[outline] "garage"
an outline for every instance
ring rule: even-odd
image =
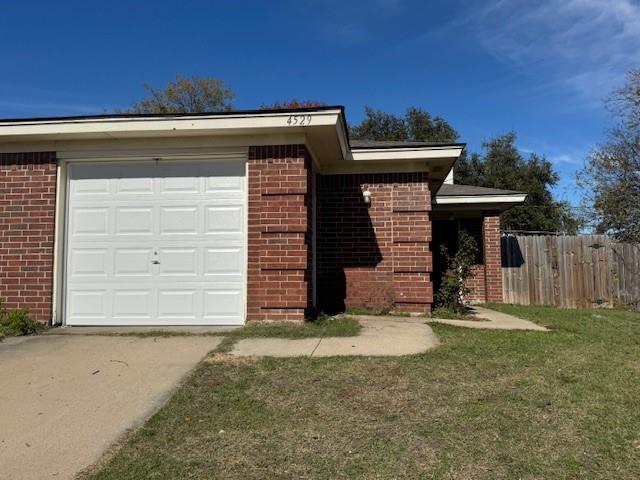
[[[238,325],[245,322],[247,245],[246,155],[244,159],[150,160],[71,162],[68,166],[64,291],[66,325]]]

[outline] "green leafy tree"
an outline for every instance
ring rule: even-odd
[[[629,71],[625,84],[619,89],[614,91],[608,100],[607,105],[617,121],[616,126],[607,132],[607,141],[594,150],[588,157],[584,168],[578,175],[579,184],[583,187],[587,204],[591,203],[596,230],[600,233],[610,233],[620,240],[640,242],[640,69]]]
[[[414,107],[409,108],[403,117],[398,116],[379,110],[375,110],[370,107],[365,107],[365,117],[361,123],[351,128],[350,133],[351,137],[355,139],[399,141],[434,142],[453,142],[458,139],[458,134],[448,122],[440,117],[433,117],[425,110]]]
[[[178,75],[166,87],[159,89],[144,83],[144,87],[150,96],[135,103],[128,109],[118,110],[118,113],[149,114],[188,113],[198,113],[228,111],[233,110],[232,101],[235,97],[234,92],[221,80],[210,77],[201,77],[193,76],[189,78]]]
[[[580,221],[572,213],[567,203],[554,200],[550,188],[558,183],[559,177],[548,160],[534,153],[527,158],[522,156],[516,145],[517,136],[514,131],[495,138],[483,144],[483,154],[473,153],[460,159],[456,166],[454,176],[456,183],[485,187],[514,190],[528,193],[524,205],[514,207],[501,215],[501,228],[508,230],[517,230],[576,233],[580,226]]]

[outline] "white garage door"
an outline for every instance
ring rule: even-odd
[[[70,165],[67,227],[65,316],[67,325],[235,325],[244,323],[246,280],[246,202],[245,161],[160,161],[145,162],[108,162]]]

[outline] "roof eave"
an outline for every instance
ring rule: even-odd
[[[438,205],[443,205],[478,204],[514,204],[523,203],[525,200],[527,195],[523,193],[516,193],[518,194],[498,195],[478,195],[456,196],[444,196],[436,195],[433,202]]]

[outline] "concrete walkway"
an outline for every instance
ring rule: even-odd
[[[440,319],[432,318],[427,321],[434,322],[464,327],[479,329],[517,330],[550,331],[544,327],[527,320],[522,319],[514,316],[479,306],[472,306],[472,315],[476,316],[479,320],[462,320]]]
[[[270,338],[255,338],[239,340],[230,353],[237,356],[303,357],[360,356],[397,356],[414,354],[423,352],[438,345],[438,339],[423,318],[375,316],[349,316],[358,320],[362,326],[360,335],[353,337],[334,337],[301,339],[293,340]]]
[[[83,469],[99,460],[104,451],[129,429],[142,423],[160,407],[185,375],[190,372],[203,357],[220,343],[220,337],[189,337],[149,338],[70,335],[43,335],[32,337],[8,338],[0,343],[0,479],[70,479]]]

